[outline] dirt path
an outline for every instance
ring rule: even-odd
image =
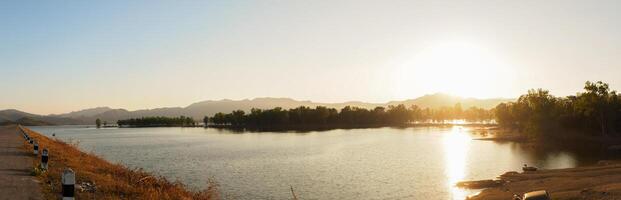
[[[0,199],[24,199],[35,200],[42,199],[41,189],[35,177],[30,175],[34,157],[32,153],[23,149],[24,141],[19,132],[16,126],[0,126]]]

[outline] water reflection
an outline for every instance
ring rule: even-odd
[[[465,166],[468,153],[470,148],[471,136],[467,132],[467,130],[460,126],[456,126],[452,128],[451,132],[444,135],[443,140],[444,154],[446,166],[445,167],[445,174],[447,178],[447,182],[449,189],[451,193],[452,199],[458,199],[462,200],[466,198],[467,194],[465,190],[455,187],[455,184],[460,181],[465,177],[466,170],[466,166]]]

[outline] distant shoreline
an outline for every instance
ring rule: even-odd
[[[130,126],[124,125],[124,126],[106,127],[101,127],[104,128],[152,128],[163,127],[161,128],[170,127],[179,127],[184,128],[201,127],[205,127],[201,125],[187,126],[189,125],[184,126],[170,125],[171,126],[165,125],[146,125],[134,126]]]
[[[286,125],[259,126],[253,125],[218,125],[216,124],[187,126],[169,125],[150,125],[130,126],[126,125],[120,126],[104,126],[100,129],[111,128],[169,128],[173,127],[186,128],[211,128],[222,129],[237,130],[256,131],[260,132],[265,131],[320,131],[338,129],[354,129],[377,128],[400,128],[423,127],[451,127],[455,126],[470,127],[483,127],[491,129],[497,127],[497,124],[469,123],[464,124],[446,123],[417,123],[413,124],[405,124],[401,125],[391,124],[328,124]],[[89,125],[75,125],[78,126],[97,127],[91,124]],[[67,126],[65,125],[44,125],[47,126]]]
[[[211,124],[204,127],[208,128],[225,129],[229,130],[238,131],[253,131],[258,132],[281,131],[324,131],[338,129],[355,129],[378,128],[401,128],[424,127],[451,127],[455,126],[472,127],[496,127],[496,124],[479,124],[475,123],[467,124],[439,123],[418,123],[414,124],[354,124],[319,124],[298,125],[279,125],[267,126],[245,125],[221,125]]]

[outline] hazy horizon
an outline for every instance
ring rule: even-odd
[[[465,97],[486,98],[515,98],[532,88],[544,88],[559,96],[572,95],[581,90],[586,80],[608,82],[613,90],[621,88],[621,61],[616,58],[621,52],[620,1],[544,1],[494,2],[480,1],[312,1],[308,2],[298,1],[120,1],[59,3],[55,2],[0,2],[1,25],[0,68],[1,90],[0,109],[15,109],[40,114],[61,113],[102,106],[133,110],[163,107],[176,107],[211,99],[250,99],[258,97],[281,97],[318,102],[360,101],[373,103],[409,99],[439,92]]]

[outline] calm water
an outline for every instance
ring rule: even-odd
[[[96,153],[111,161],[123,163],[132,167],[139,167],[173,179],[177,179],[196,189],[205,188],[208,178],[213,178],[218,184],[224,199],[291,199],[290,185],[300,199],[422,199],[464,199],[467,195],[477,192],[458,189],[453,186],[458,180],[489,179],[511,170],[518,171],[524,163],[546,168],[563,168],[592,163],[595,159],[585,158],[566,151],[548,151],[544,153],[524,148],[517,144],[472,140],[475,136],[466,128],[410,128],[404,129],[386,128],[337,130],[303,133],[236,133],[223,130],[196,128],[149,128],[97,129],[81,127],[30,127],[34,130],[49,136],[53,133],[63,140],[78,140],[81,148]]]

